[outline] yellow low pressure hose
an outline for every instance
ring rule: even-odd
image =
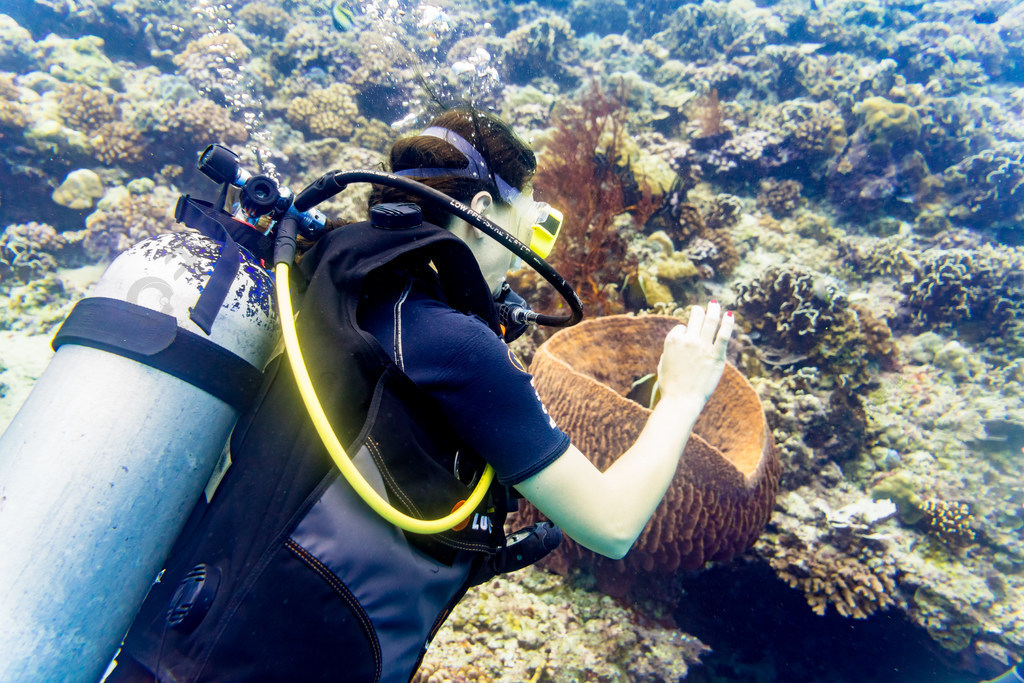
[[[369,485],[351,461],[330,425],[329,421],[316,395],[299,348],[289,290],[289,269],[287,263],[278,263],[275,269],[277,293],[281,316],[283,338],[288,358],[304,403],[316,429],[338,469],[361,498],[376,512],[387,521],[404,530],[418,534],[434,534],[444,532],[463,523],[482,501],[494,478],[494,471],[490,464],[486,466],[477,485],[466,502],[445,517],[434,520],[422,520],[406,515],[392,506]]]

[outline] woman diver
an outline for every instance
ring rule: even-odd
[[[526,371],[505,346],[511,330],[502,326],[495,300],[512,298],[504,279],[514,260],[506,248],[469,223],[397,187],[374,186],[370,221],[327,232],[301,257],[296,324],[324,409],[360,473],[397,506],[417,516],[443,516],[463,504],[487,463],[498,477],[466,522],[440,534],[404,532],[369,509],[335,469],[307,413],[288,362],[271,361],[258,399],[236,426],[230,444],[231,464],[211,499],[197,508],[130,629],[109,681],[409,681],[443,620],[469,587],[506,569],[505,513],[523,496],[583,547],[616,559],[625,555],[664,496],[695,421],[722,374],[734,319],[714,302],[693,308],[688,321],[668,334],[658,369],[660,399],[636,443],[605,472],[599,472],[547,415]],[[532,200],[533,152],[495,116],[460,107],[446,111],[420,134],[398,140],[389,153],[390,172],[421,182],[461,202],[545,255],[557,230],[537,231],[538,217],[557,215]]]

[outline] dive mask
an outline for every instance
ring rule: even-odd
[[[563,220],[563,213],[546,203],[533,201],[516,191],[517,198],[511,203],[516,216],[520,235],[524,234],[524,227],[529,229],[529,246],[532,251],[545,260],[551,252],[559,234]]]
[[[521,225],[519,221],[530,229],[529,248],[541,258],[545,258],[550,254],[560,231],[564,216],[562,212],[545,203],[536,202],[528,198],[495,173],[490,172],[483,157],[465,138],[446,128],[434,126],[424,130],[420,135],[440,138],[446,141],[460,151],[468,160],[468,165],[464,169],[442,168],[425,168],[405,169],[393,172],[394,175],[418,178],[449,176],[471,177],[483,180],[492,178],[502,200],[513,207],[517,218],[517,228]]]

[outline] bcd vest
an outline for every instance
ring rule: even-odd
[[[407,681],[450,609],[464,595],[472,571],[503,544],[504,492],[496,486],[462,529],[431,536],[411,535],[388,524],[358,498],[332,463],[307,414],[286,360],[271,363],[255,404],[237,423],[229,446],[232,463],[208,505],[201,502],[178,541],[159,581],[154,585],[124,643],[130,664],[111,680],[129,680],[131,667],[141,664],[162,681]],[[473,256],[462,240],[430,224],[404,230],[384,230],[361,222],[332,231],[304,256],[299,267],[309,283],[297,307],[297,332],[314,386],[341,443],[368,481],[400,511],[426,520],[445,516],[468,497],[485,462],[457,436],[434,403],[396,365],[377,341],[357,324],[357,309],[373,282],[400,268],[433,265],[446,301],[453,309],[478,316],[498,334],[494,303]]]

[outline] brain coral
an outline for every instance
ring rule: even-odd
[[[707,561],[726,560],[753,543],[769,518],[778,486],[780,467],[775,446],[756,393],[736,369],[728,365],[722,380],[697,421],[667,493],[630,552],[620,561],[612,561],[586,550],[567,539],[547,560],[548,566],[563,573],[582,559],[591,563],[602,588],[611,593],[624,594],[637,576],[649,571],[662,575],[681,569],[696,569]],[[557,333],[538,349],[531,367],[539,394],[553,418],[600,470],[606,469],[635,442],[651,411],[625,396],[634,381],[656,369],[665,335],[681,321],[667,316],[612,316],[593,319]],[[520,514],[528,520],[539,516],[531,507]]]

